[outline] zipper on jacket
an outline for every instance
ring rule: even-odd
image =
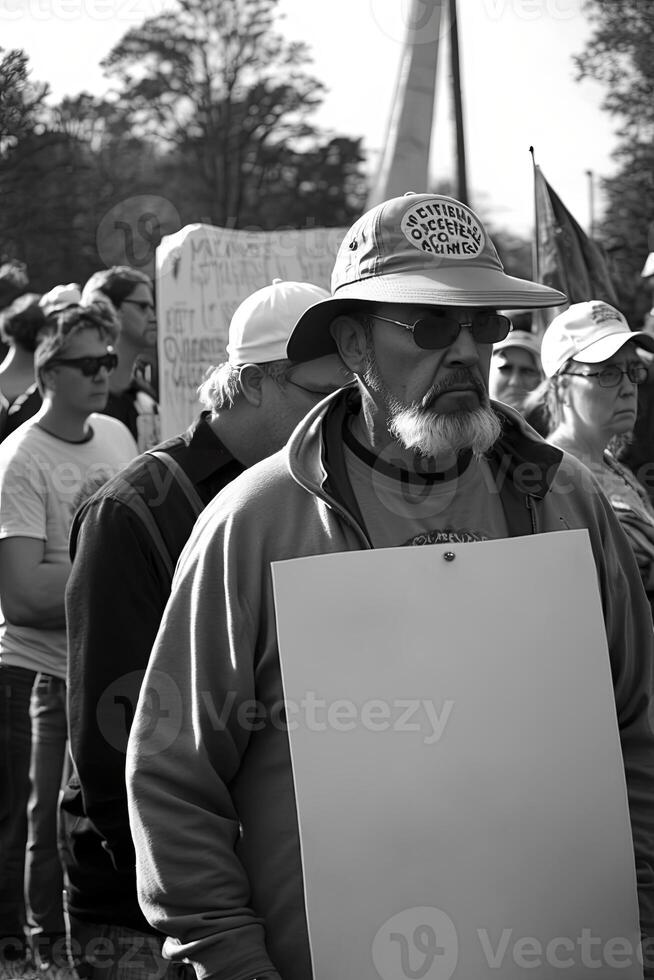
[[[526,506],[529,512],[531,521],[532,533],[536,534],[538,532],[536,515],[533,498],[529,495],[526,495],[525,498]]]
[[[366,532],[346,509],[334,498],[326,494],[322,487],[320,487],[320,494],[315,494],[320,499],[346,523],[360,538],[364,544],[364,548],[372,550],[373,546]]]

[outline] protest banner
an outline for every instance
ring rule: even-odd
[[[333,228],[280,229],[267,232],[229,229],[194,223],[163,239],[157,251],[158,350],[160,406],[162,438],[167,438],[186,429],[199,410],[197,388],[203,380],[207,369],[225,360],[229,323],[236,308],[250,294],[276,279],[311,282],[329,289],[332,266],[345,229]]]
[[[610,666],[595,567],[586,529],[470,544],[383,549],[305,558],[272,564],[280,654],[296,794],[314,980],[369,980],[487,978],[551,980],[562,969],[576,980],[619,973],[630,980],[642,978],[634,856]]]

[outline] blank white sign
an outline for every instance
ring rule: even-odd
[[[639,932],[633,850],[610,669],[595,568],[586,530],[470,544],[397,548],[312,557],[272,564],[279,642],[300,827],[308,923],[315,980],[463,980],[570,977],[579,980],[618,975],[626,980],[643,977],[637,947]]]

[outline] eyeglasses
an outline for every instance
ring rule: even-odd
[[[642,384],[647,380],[648,374],[648,370],[647,366],[641,363],[628,364],[627,369],[623,369],[616,365],[605,368],[601,371],[597,372],[584,372],[560,371],[559,375],[566,375],[592,378],[596,376],[600,387],[607,388],[613,388],[618,386],[621,382],[624,375],[626,375],[632,383],[638,385]]]
[[[138,306],[140,308],[141,312],[145,314],[149,311],[155,312],[155,308],[154,304],[148,301],[133,300],[126,298],[122,302]]]
[[[368,314],[371,318],[399,325],[412,332],[414,341],[419,348],[430,350],[438,350],[448,348],[458,337],[462,326],[470,326],[475,342],[486,344],[496,343],[508,337],[511,326],[511,319],[501,314],[481,310],[472,312],[471,317],[468,321],[462,322],[444,313],[430,313],[420,317],[410,324],[381,316],[375,313]]]
[[[80,371],[86,377],[94,377],[99,373],[100,369],[104,367],[108,373],[112,372],[118,365],[118,354],[110,352],[100,356],[89,356],[65,359],[63,358],[52,360],[51,365],[59,364],[73,367]]]

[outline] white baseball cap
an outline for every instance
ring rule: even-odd
[[[654,353],[654,338],[642,331],[632,331],[624,315],[612,306],[602,301],[593,300],[574,304],[553,319],[543,335],[541,347],[541,360],[546,378],[555,375],[569,359],[593,364],[602,362],[613,356],[626,342],[635,341],[637,346]]]
[[[329,298],[329,291],[314,284],[274,279],[272,284],[256,291],[245,299],[239,306],[232,317],[229,328],[229,341],[226,349],[229,363],[235,367],[248,363],[257,364],[286,358],[288,341],[296,323],[309,307]]]
[[[56,285],[49,291],[43,295],[39,301],[39,305],[44,311],[46,315],[60,310],[70,305],[78,305],[81,301],[81,291],[80,286],[76,283]]]
[[[465,204],[444,195],[408,193],[379,204],[361,217],[346,234],[337,254],[332,276],[331,297],[307,311],[297,324],[289,345],[289,357],[299,361],[335,352],[336,347],[330,332],[330,324],[336,317],[368,302],[506,309],[525,309],[563,305],[566,301],[564,294],[545,285],[507,275],[489,235],[479,217]]]

